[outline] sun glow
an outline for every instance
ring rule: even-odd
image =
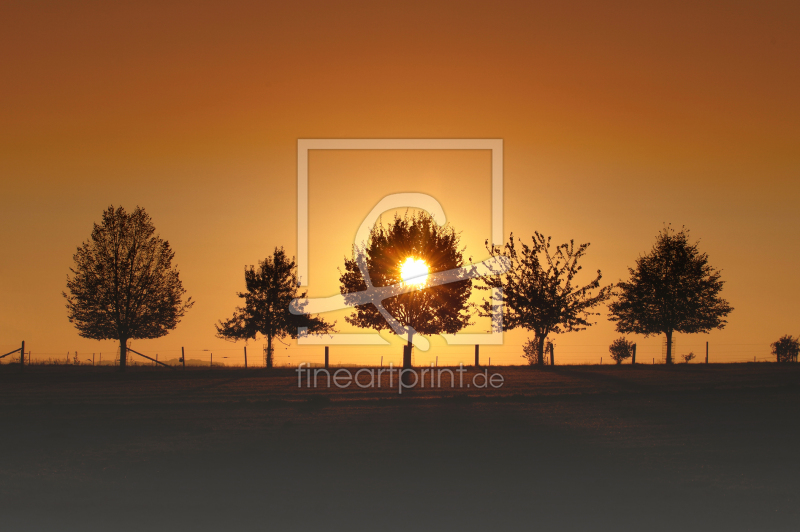
[[[405,262],[400,265],[400,274],[403,281],[406,285],[424,285],[427,280],[429,270],[428,266],[424,260],[411,257],[408,257]]]

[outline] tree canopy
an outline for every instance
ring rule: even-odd
[[[535,232],[529,245],[511,235],[504,247],[486,245],[492,257],[503,256],[510,260],[510,267],[504,274],[494,273],[482,278],[484,290],[501,289],[484,301],[479,311],[483,317],[493,317],[495,309],[502,304],[502,329],[507,330],[522,328],[535,333],[536,353],[536,364],[544,365],[544,346],[548,335],[583,330],[593,324],[588,320],[599,313],[592,310],[611,296],[612,286],[600,287],[601,273],[598,269],[596,278],[584,286],[575,285],[575,277],[582,268],[577,262],[585,255],[589,243],[574,246],[574,241],[559,245],[551,254],[551,238]]]
[[[217,337],[233,341],[255,339],[259,332],[267,339],[267,367],[273,367],[273,339],[281,340],[287,337],[298,338],[298,328],[306,328],[307,334],[324,334],[334,332],[334,324],[330,324],[320,317],[302,313],[292,314],[289,308],[294,298],[306,298],[306,293],[297,294],[299,286],[294,258],[289,259],[283,248],[276,247],[272,255],[259,262],[258,267],[245,268],[244,272],[246,291],[237,293],[237,296],[245,300],[244,306],[236,308],[232,317],[224,321],[220,320],[216,326]]]
[[[615,321],[617,332],[642,334],[646,336],[666,334],[667,363],[672,363],[672,336],[674,332],[687,333],[699,333],[723,328],[727,322],[724,318],[734,309],[719,296],[724,283],[720,278],[722,274],[709,264],[707,254],[699,252],[698,243],[690,243],[688,228],[677,232],[667,225],[658,235],[651,251],[637,259],[635,268],[629,268],[630,280],[618,283],[618,299],[609,305],[610,320]]]
[[[68,318],[76,327],[82,337],[100,340],[107,339],[120,340],[120,368],[124,370],[127,363],[127,341],[131,339],[151,339],[163,336],[176,327],[182,317],[193,304],[191,297],[183,302],[184,291],[177,268],[171,264],[175,256],[168,242],[156,235],[151,219],[142,207],[138,207],[130,214],[121,207],[116,208],[112,205],[103,213],[101,222],[95,225],[90,238],[81,245],[73,257],[75,264],[67,281],[68,292],[62,293],[67,301]]]
[[[403,264],[419,264],[428,275],[460,268],[464,265],[463,250],[459,246],[459,236],[449,225],[441,226],[425,211],[414,214],[406,213],[403,217],[397,216],[387,225],[379,223],[373,227],[362,250],[354,247],[351,258],[345,257],[344,271],[340,271],[340,291],[344,295],[366,291],[368,287],[358,264],[358,254],[363,251],[366,267],[373,287],[384,287],[404,282]],[[470,323],[468,300],[473,282],[468,278],[429,287],[423,276],[409,282],[418,283],[418,289],[388,298],[382,303],[387,312],[406,329],[407,347],[404,353],[404,367],[410,367],[410,352],[414,333],[426,335],[458,332]],[[386,319],[373,304],[355,305],[353,313],[345,318],[348,323],[359,327],[380,330],[391,328]]]

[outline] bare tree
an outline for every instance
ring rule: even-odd
[[[483,284],[479,289],[501,289],[482,304],[479,311],[482,316],[493,317],[495,309],[502,304],[502,326],[504,330],[519,328],[535,332],[536,345],[536,365],[544,365],[544,348],[548,335],[583,330],[592,324],[589,318],[600,314],[592,310],[611,296],[612,285],[600,287],[601,273],[598,269],[596,279],[583,286],[575,286],[575,277],[581,269],[577,262],[584,256],[589,244],[581,244],[576,248],[573,241],[555,247],[555,251],[551,254],[551,238],[535,232],[530,246],[518,239],[520,246],[519,252],[512,233],[503,248],[487,244],[487,249],[493,258],[502,256],[510,260],[510,268],[503,274],[495,272],[482,278]]]
[[[259,262],[258,268],[245,269],[245,279],[246,291],[236,294],[245,300],[244,306],[236,308],[233,317],[216,325],[217,337],[233,341],[253,339],[260,333],[267,339],[267,368],[273,367],[273,341],[288,337],[297,338],[299,328],[305,328],[308,334],[324,334],[333,332],[335,324],[330,324],[320,317],[302,313],[294,314],[290,312],[290,305],[295,298],[306,298],[306,293],[297,294],[298,282],[294,257],[290,259],[282,248],[275,248],[273,255]]]
[[[529,338],[523,345],[523,358],[526,359],[529,365],[533,365],[537,363],[538,357],[538,342],[535,336],[533,339]],[[546,365],[551,364],[548,361],[547,353],[552,352],[554,345],[551,341],[547,340],[544,345],[544,349],[543,364]]]
[[[651,335],[666,334],[667,364],[672,363],[672,337],[674,332],[689,333],[699,333],[723,328],[727,322],[724,318],[734,309],[720,295],[724,282],[720,280],[721,274],[709,265],[707,253],[700,253],[697,243],[690,243],[687,229],[676,232],[669,225],[660,232],[650,253],[639,257],[634,268],[629,268],[630,280],[618,284],[620,298],[609,305],[610,319],[617,322],[616,328],[618,332]]]
[[[141,206],[129,214],[121,207],[110,206],[103,214],[101,224],[95,224],[90,238],[80,246],[74,256],[75,264],[67,281],[68,293],[62,293],[67,301],[68,318],[76,327],[82,337],[100,340],[113,339],[120,341],[120,369],[124,371],[127,364],[127,342],[131,339],[151,339],[163,336],[176,327],[182,317],[193,304],[192,298],[182,301],[185,291],[180,280],[178,269],[172,265],[174,254],[168,242],[156,235],[151,219]]]

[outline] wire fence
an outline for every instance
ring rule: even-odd
[[[249,345],[246,357],[243,346],[218,349],[166,349],[155,351],[134,347],[152,361],[128,350],[128,364],[135,366],[157,365],[154,361],[173,366],[183,366],[182,355],[188,367],[266,367],[266,347]],[[329,347],[329,365],[334,366],[360,366],[375,367],[402,364],[403,357],[402,346],[371,347],[334,345]],[[88,352],[83,351],[42,352],[26,348],[25,363],[94,366],[110,366],[119,364],[119,351]],[[777,362],[769,345],[740,343],[709,344],[709,363]],[[596,344],[555,345],[554,355],[555,365],[615,365],[608,351],[608,345]],[[427,351],[412,349],[412,364],[416,366],[443,366],[472,365],[475,361],[475,346],[434,347]],[[278,345],[273,347],[273,366],[278,367],[296,367],[301,363],[314,366],[325,365],[325,346]],[[529,363],[523,356],[522,344],[512,343],[498,346],[479,346],[479,357],[481,365],[508,366],[525,365]],[[664,364],[663,346],[659,343],[637,343],[636,364]],[[683,363],[685,355],[694,354],[691,364],[706,363],[706,343],[681,343],[673,356],[674,363]],[[16,353],[0,359],[0,364],[19,364],[19,344]],[[0,353],[14,349],[13,344],[9,346],[0,345]],[[629,358],[624,364],[632,363]]]

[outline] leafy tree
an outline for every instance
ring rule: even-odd
[[[674,332],[689,333],[699,333],[723,328],[727,322],[724,318],[733,310],[726,301],[719,296],[724,283],[720,280],[721,274],[709,265],[707,254],[699,252],[698,243],[689,243],[689,231],[685,228],[678,232],[667,226],[660,232],[650,253],[636,259],[636,268],[629,268],[630,280],[618,284],[620,298],[609,305],[611,321],[617,321],[616,328],[618,332],[651,335],[666,334],[667,363],[672,364],[672,337]]]
[[[95,224],[90,238],[81,245],[73,257],[75,264],[67,281],[68,293],[62,293],[67,301],[68,318],[76,327],[82,337],[100,340],[113,339],[120,341],[120,369],[124,371],[127,364],[127,342],[131,339],[151,339],[163,336],[176,327],[182,317],[193,304],[191,298],[183,301],[184,290],[176,267],[171,266],[174,254],[168,242],[156,235],[151,219],[140,206],[128,214],[122,207],[110,207],[103,213],[101,224]]]
[[[772,354],[776,356],[777,362],[786,362],[797,361],[798,355],[800,352],[800,338],[789,335],[784,335],[777,341],[771,344]]]
[[[634,343],[629,341],[624,337],[620,337],[612,342],[612,343],[609,347],[610,356],[617,364],[621,364],[625,360],[632,356],[633,352]]]
[[[429,274],[460,268],[464,265],[463,250],[459,248],[459,236],[449,225],[441,226],[427,213],[419,212],[413,215],[395,216],[392,222],[385,226],[381,223],[374,226],[363,249],[367,269],[373,287],[383,287],[403,282],[402,266],[410,259],[423,262]],[[404,351],[403,367],[411,367],[411,348],[414,333],[428,335],[445,333],[454,334],[470,323],[468,298],[471,292],[472,281],[468,278],[434,286],[425,286],[424,276],[420,281],[420,289],[391,297],[383,301],[383,308],[405,328],[407,333],[407,345]],[[357,257],[359,250],[354,247],[352,258],[345,258],[344,270],[340,276],[340,290],[347,302],[347,294],[367,291],[367,285],[358,265]],[[373,304],[363,304],[354,306],[354,312],[345,318],[348,323],[363,328],[372,328],[379,331],[390,328],[389,323]]]
[[[305,298],[307,293],[296,294],[299,286],[294,257],[288,258],[283,248],[276,247],[272,255],[259,262],[258,268],[244,268],[246,291],[236,295],[245,300],[244,306],[236,308],[232,318],[224,321],[220,320],[216,326],[217,337],[233,341],[255,339],[259,332],[267,339],[267,368],[273,368],[273,339],[281,340],[286,337],[297,338],[299,327],[306,327],[309,334],[326,334],[334,331],[334,324],[330,324],[321,318],[307,314],[292,314],[289,309],[291,302],[296,298]]]
[[[536,365],[544,365],[544,347],[548,335],[583,330],[592,324],[588,320],[597,313],[591,310],[611,297],[612,285],[600,287],[601,271],[589,284],[579,287],[574,285],[575,277],[582,268],[577,263],[585,254],[589,244],[581,244],[576,248],[573,241],[555,247],[555,251],[551,254],[551,239],[536,232],[532,238],[532,244],[528,245],[517,239],[522,249],[518,250],[512,234],[503,248],[486,245],[492,257],[502,256],[510,260],[510,268],[504,273],[494,272],[482,278],[483,286],[478,287],[483,290],[502,289],[499,293],[484,301],[479,311],[481,316],[492,317],[494,308],[502,303],[502,326],[504,330],[521,328],[535,332],[536,348]]]

